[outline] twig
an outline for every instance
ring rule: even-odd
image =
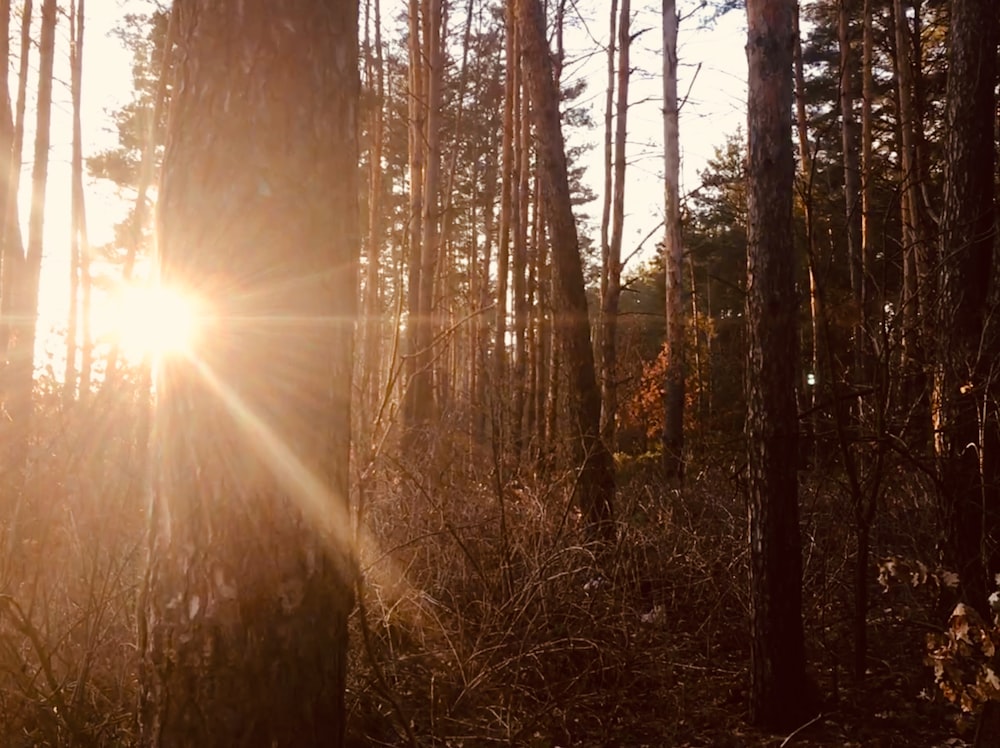
[[[791,742],[794,737],[820,720],[825,715],[821,712],[816,716],[796,729],[786,737],[780,745],[779,748],[784,748]]]

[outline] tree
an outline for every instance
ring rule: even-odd
[[[571,391],[579,473],[577,484],[578,500],[589,532],[596,538],[610,538],[613,534],[614,467],[612,457],[600,434],[601,397],[596,375],[579,243],[571,202],[567,161],[560,121],[559,98],[546,38],[544,14],[539,0],[508,0],[516,10],[516,21],[523,52],[523,65],[536,135],[537,158],[540,171],[553,268],[555,324]]]
[[[631,10],[629,0],[622,0],[617,28],[618,38],[617,103],[612,117],[611,102],[615,89],[614,76],[614,38],[616,27],[614,16],[616,3],[612,3],[610,30],[608,73],[609,77],[605,121],[605,193],[601,232],[602,249],[600,360],[603,404],[602,415],[602,434],[611,449],[615,444],[618,407],[617,380],[619,376],[617,347],[622,267],[622,247],[624,223],[627,124],[629,97],[631,29]],[[614,136],[610,137],[612,118],[615,123]],[[613,139],[613,169],[612,173],[611,144]],[[609,219],[611,223],[610,238],[608,234]]]
[[[148,746],[326,746],[343,744],[347,622],[354,588],[347,507],[352,350],[358,245],[358,3],[309,0],[229,2],[198,0],[184,4],[178,22],[179,57],[158,208],[161,283],[201,300],[203,331],[187,355],[164,358],[158,371],[155,446],[159,456],[150,512],[150,548],[141,601],[141,743]]]
[[[792,214],[794,163],[791,135],[793,96],[792,76],[795,0],[748,0],[748,136],[749,156],[747,296],[748,337],[747,386],[747,426],[750,508],[751,720],[767,729],[782,729],[800,722],[810,706],[807,698],[801,592],[801,551],[798,518],[797,479],[798,435],[796,397],[798,342]]]
[[[1000,549],[996,543],[1000,526],[1000,459],[996,415],[995,324],[989,324],[997,235],[995,189],[996,143],[994,139],[997,69],[998,22],[994,4],[985,0],[952,0],[948,58],[945,146],[945,196],[941,224],[940,256],[943,270],[940,281],[937,352],[934,382],[934,432],[949,549],[965,598],[985,616],[989,614],[986,597],[993,588],[993,575],[1000,571]]]
[[[677,55],[678,17],[674,0],[663,0],[663,53],[665,200],[665,230],[664,249],[666,288],[666,338],[668,357],[664,385],[663,459],[666,476],[678,480],[683,477],[683,434],[685,391],[685,324],[682,294],[683,247],[681,234],[679,189],[680,159],[678,121],[679,110],[677,91]]]
[[[9,264],[16,277],[12,288],[13,304],[11,325],[14,336],[9,363],[10,377],[7,406],[15,433],[10,443],[14,451],[11,456],[12,468],[22,470],[30,435],[34,385],[34,353],[37,331],[40,274],[44,243],[45,199],[48,182],[48,175],[53,78],[57,16],[56,0],[45,0],[43,4],[39,45],[39,71],[31,203],[28,227],[28,240],[25,254]]]

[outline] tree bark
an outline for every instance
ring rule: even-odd
[[[795,288],[795,256],[792,235],[792,207],[794,164],[791,135],[793,97],[792,76],[795,0],[748,0],[748,136],[749,156],[747,313],[748,319],[747,416],[750,516],[751,719],[758,725],[778,731],[799,724],[808,711],[801,604],[801,551],[798,519],[797,478],[798,427],[796,401],[798,346],[798,299]]]
[[[988,617],[987,595],[994,589],[993,575],[1000,571],[1000,496],[995,374],[996,324],[989,321],[997,236],[995,193],[995,133],[998,29],[994,4],[988,0],[952,0],[946,96],[944,209],[942,215],[940,305],[932,413],[950,555],[958,573],[965,600]]]
[[[581,258],[569,187],[567,162],[558,106],[559,96],[553,75],[552,62],[545,34],[545,19],[539,0],[508,0],[515,7],[523,52],[523,68],[526,75],[536,136],[537,158],[540,171],[553,266],[556,326],[570,385],[579,475],[577,483],[578,499],[588,533],[595,539],[609,540],[613,537],[614,466],[611,455],[600,435],[601,396],[596,376]]]
[[[627,133],[631,35],[630,24],[630,0],[622,0],[620,10],[618,51],[617,90],[614,154],[614,183],[611,236],[604,263],[607,280],[602,298],[601,319],[603,329],[599,337],[601,345],[602,435],[610,450],[614,448],[618,405],[617,390],[617,354],[618,320],[621,292],[622,250],[624,215]]]
[[[683,301],[683,252],[680,219],[679,185],[680,165],[679,134],[679,110],[677,90],[677,53],[678,19],[675,0],[663,0],[663,49],[665,176],[665,232],[664,247],[666,290],[666,338],[668,357],[664,386],[663,466],[668,479],[677,481],[683,479],[683,461],[686,360],[685,355],[685,323]]]
[[[179,18],[179,60],[158,205],[160,281],[201,301],[201,331],[190,352],[162,360],[158,374],[155,434],[156,463],[150,515],[149,558],[140,602],[141,744],[147,746],[342,746],[347,630],[354,578],[347,509],[353,326],[357,301],[358,211],[358,2],[289,1],[186,2]]]

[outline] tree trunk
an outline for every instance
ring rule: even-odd
[[[70,274],[70,308],[67,323],[66,347],[67,351],[64,378],[64,395],[67,401],[72,401],[77,395],[78,375],[77,368],[78,336],[80,324],[80,304],[84,281],[83,276],[85,263],[82,256],[87,251],[84,238],[86,221],[85,216],[83,180],[81,106],[82,82],[82,63],[85,10],[85,0],[71,0],[69,13],[71,48],[70,59],[72,112],[71,203]]]
[[[781,730],[800,724],[808,712],[801,605],[801,557],[797,494],[797,455],[798,425],[796,403],[798,343],[795,255],[792,237],[792,208],[794,164],[791,136],[793,96],[792,76],[795,0],[748,0],[748,143],[749,149],[747,314],[748,318],[747,416],[750,510],[751,719],[766,729]]]
[[[607,51],[607,83],[605,93],[604,118],[602,213],[600,227],[600,244],[602,261],[600,278],[601,322],[597,332],[598,343],[597,350],[598,354],[597,361],[602,392],[602,434],[607,434],[607,385],[609,377],[604,355],[604,340],[605,330],[603,306],[608,292],[610,272],[610,237],[612,221],[611,214],[614,185],[614,97],[616,84],[615,67],[617,44],[618,0],[610,0],[609,27]]]
[[[512,8],[509,0],[505,17],[505,83],[501,154],[501,187],[499,236],[497,251],[497,271],[495,323],[493,353],[493,390],[499,401],[494,413],[494,432],[503,439],[506,426],[505,394],[507,390],[507,328],[510,252],[513,217],[517,209],[513,194],[517,182],[515,178],[516,160],[514,152],[515,116],[517,109],[519,83],[517,49],[517,31]]]
[[[577,484],[578,498],[588,533],[595,539],[611,539],[614,535],[613,514],[614,478],[612,457],[600,435],[601,398],[596,376],[580,251],[570,196],[566,155],[560,120],[558,91],[553,76],[552,63],[545,34],[545,19],[539,0],[508,0],[515,6],[523,53],[523,67],[531,100],[536,143],[553,264],[556,326],[570,385],[579,471]]]
[[[381,253],[384,231],[382,202],[384,189],[382,173],[384,130],[385,80],[382,50],[380,0],[373,0],[374,49],[367,49],[368,85],[372,90],[373,99],[370,128],[368,232],[366,247],[366,260],[363,339],[364,343],[362,389],[365,412],[373,419],[378,410],[381,396],[381,293],[380,282]]]
[[[158,208],[161,283],[198,298],[204,310],[200,335],[188,353],[162,360],[158,377],[155,437],[158,457],[152,496],[149,559],[140,602],[141,744],[147,746],[337,746],[343,744],[347,622],[354,578],[347,506],[353,325],[357,300],[358,210],[358,4],[303,0],[233,4],[202,0],[186,4],[179,20],[180,51]]]
[[[442,31],[442,0],[425,0],[423,17],[425,28],[423,62],[426,97],[426,124],[424,140],[424,183],[421,228],[420,279],[418,292],[417,315],[410,322],[416,326],[416,369],[407,393],[413,398],[411,426],[422,426],[426,428],[434,414],[435,404],[433,381],[434,357],[433,353],[434,323],[433,319],[435,279],[440,251],[440,230],[439,200],[441,167],[441,107],[443,76]]]
[[[406,343],[404,409],[404,419],[408,430],[419,422],[418,404],[414,385],[418,376],[420,335],[419,328],[422,257],[422,224],[424,200],[423,196],[425,161],[426,110],[423,47],[421,41],[420,0],[409,0],[408,82],[408,155],[409,211],[406,234],[407,242],[407,316],[405,332]]]
[[[13,322],[15,341],[11,355],[11,389],[8,393],[8,411],[16,433],[11,443],[14,451],[10,465],[16,469],[23,469],[30,437],[34,381],[34,350],[36,341],[40,275],[44,241],[45,203],[48,173],[57,4],[55,0],[45,0],[42,6],[42,21],[39,44],[39,73],[31,206],[29,217],[28,245],[23,266],[14,290],[15,315]]]
[[[32,0],[25,0],[21,17],[17,107],[14,117],[5,209],[2,219],[3,227],[0,236],[4,244],[2,288],[0,288],[0,346],[6,365],[0,372],[0,389],[6,392],[10,391],[12,378],[9,363],[11,349],[13,325],[17,312],[15,293],[24,271],[24,250],[20,227],[18,201],[22,162],[28,67],[31,43]]]
[[[998,38],[996,9],[990,0],[952,0],[946,97],[944,210],[942,214],[940,312],[933,406],[935,441],[951,560],[956,566],[965,600],[988,617],[987,595],[995,588],[992,576],[1000,570],[997,540],[1000,535],[1000,492],[997,444],[996,386],[993,380],[996,324],[989,321],[997,236],[995,194],[996,54]]]
[[[626,149],[631,41],[629,0],[622,0],[618,28],[619,37],[618,46],[619,51],[614,158],[614,186],[612,218],[613,222],[609,246],[605,260],[606,286],[602,299],[601,318],[603,329],[599,337],[602,351],[600,358],[602,373],[602,435],[609,449],[614,449],[616,432],[617,400],[617,336],[621,289],[622,254],[626,161]]]
[[[664,386],[663,464],[666,476],[675,481],[683,478],[683,433],[686,365],[684,349],[685,345],[685,325],[683,301],[683,253],[680,220],[679,185],[680,161],[678,119],[679,110],[677,91],[677,53],[678,19],[675,0],[663,0],[663,50],[665,177],[665,229],[666,325],[668,358]]]
[[[849,275],[854,300],[860,310],[861,302],[862,269],[861,265],[862,247],[862,213],[858,133],[857,120],[854,112],[856,96],[855,91],[855,80],[857,68],[851,30],[851,14],[856,0],[840,0],[838,12],[838,37],[840,52],[840,77],[841,140],[844,157],[843,180]],[[857,324],[853,332],[854,353],[852,381],[857,384],[861,384],[862,342],[864,330]]]

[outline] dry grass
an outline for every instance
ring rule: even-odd
[[[439,438],[419,462],[383,451],[359,483],[365,497],[362,541],[363,603],[352,619],[348,704],[351,745],[489,746],[779,746],[786,736],[763,735],[746,727],[749,648],[745,503],[735,455],[718,446],[704,452],[713,459],[692,467],[683,491],[662,489],[650,460],[622,463],[617,544],[605,549],[585,543],[570,498],[573,475],[519,473],[487,454],[469,456],[468,443]],[[51,399],[18,515],[19,522],[0,550],[0,746],[126,746],[134,744],[136,699],[135,604],[144,529],[142,453],[136,449],[137,408],[113,412],[98,402],[69,416]],[[937,746],[961,727],[953,709],[942,704],[922,660],[924,634],[936,622],[935,600],[906,589],[883,595],[872,563],[871,655],[868,679],[856,684],[849,675],[854,548],[845,493],[834,468],[802,474],[805,612],[811,672],[826,699],[822,717],[792,738],[787,745]],[[873,528],[873,559],[896,554],[932,563],[936,521],[926,487],[899,468]]]

